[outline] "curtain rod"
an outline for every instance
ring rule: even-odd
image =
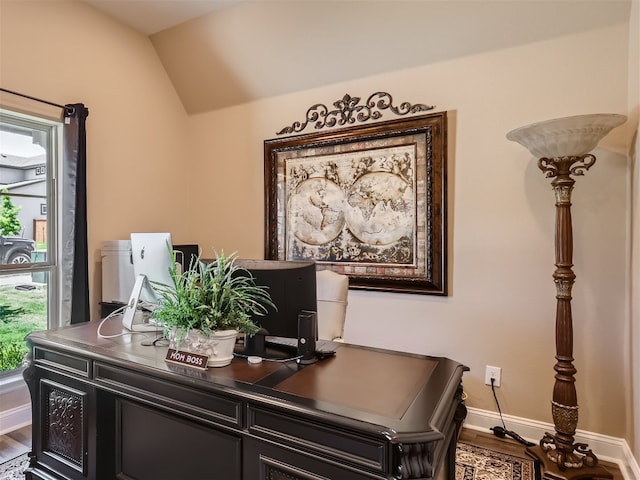
[[[66,106],[55,103],[17,92],[3,88],[0,88],[0,91],[15,95],[21,97],[36,101],[45,104],[63,109],[67,114],[72,115],[75,113],[75,107],[71,106]]]

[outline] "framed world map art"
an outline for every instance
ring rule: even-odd
[[[446,206],[447,122],[446,111],[331,131],[268,140],[264,142],[265,166],[265,208],[266,236],[265,259],[315,261],[319,266],[350,276],[350,288],[441,295],[447,295],[446,254]]]

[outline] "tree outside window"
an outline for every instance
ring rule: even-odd
[[[7,189],[3,189],[2,192],[0,206],[0,234],[6,236],[19,235],[22,229],[22,226],[18,216],[21,207],[14,205],[10,197]]]

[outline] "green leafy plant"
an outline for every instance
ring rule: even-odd
[[[154,310],[154,317],[167,328],[173,328],[185,330],[196,329],[206,334],[219,330],[235,330],[251,335],[257,332],[259,328],[250,318],[255,315],[264,315],[269,307],[275,308],[266,287],[256,285],[250,273],[235,263],[235,255],[226,256],[222,252],[211,263],[205,263],[198,257],[184,273],[179,273],[175,265],[170,271],[173,285],[153,285],[161,297],[160,305]]]
[[[7,236],[19,234],[22,228],[18,215],[21,208],[20,206],[15,206],[11,200],[7,189],[5,188],[0,196],[0,234]]]
[[[28,350],[26,344],[23,342],[13,342],[9,343],[4,343],[0,344],[0,371],[4,371],[13,370],[20,367],[22,364],[24,357]]]

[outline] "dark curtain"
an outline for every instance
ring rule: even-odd
[[[89,113],[83,103],[65,105],[63,135],[62,198],[61,233],[62,243],[60,264],[62,281],[60,288],[62,303],[62,324],[75,324],[90,320],[89,297],[86,186],[86,119]]]

